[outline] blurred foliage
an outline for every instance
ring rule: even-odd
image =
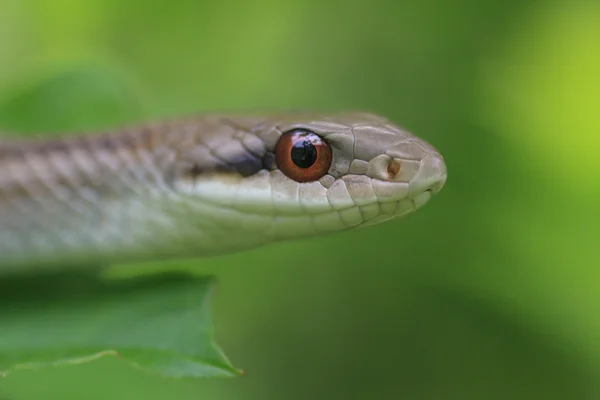
[[[384,114],[433,143],[445,156],[450,170],[447,186],[427,207],[412,216],[372,228],[278,245],[226,257],[153,265],[157,269],[183,269],[216,274],[220,282],[215,313],[218,339],[234,362],[249,372],[241,379],[210,382],[188,382],[156,379],[109,359],[81,366],[14,374],[0,382],[0,393],[14,399],[198,398],[239,399],[399,399],[594,399],[599,397],[600,323],[600,281],[598,153],[600,68],[600,5],[597,1],[547,2],[444,0],[414,1],[373,0],[367,4],[357,1],[228,1],[222,3],[186,0],[163,2],[92,0],[85,2],[0,0],[0,93],[16,110],[0,119],[8,129],[25,131],[105,125],[131,120],[218,109],[364,109]],[[119,108],[99,104],[98,112],[48,119],[50,127],[31,123],[38,117],[25,112],[16,98],[34,81],[55,71],[77,71],[92,64],[109,87]],[[67,83],[64,96],[77,96],[92,88],[69,89]]]
[[[35,79],[31,79],[28,85],[18,85],[8,94],[0,104],[0,123],[9,134],[35,133],[39,135],[54,135],[59,131],[91,130],[111,127],[116,124],[129,122],[137,115],[141,115],[143,109],[133,91],[119,75],[88,66],[79,67],[47,74]]]
[[[213,282],[211,278],[196,278],[190,274],[168,274],[123,280],[100,279],[94,273],[72,274],[67,273],[26,275],[2,280],[0,284],[0,373],[5,374],[24,369],[39,369],[44,367],[87,362],[107,355],[114,356],[145,371],[161,376],[174,377],[236,377],[241,373],[234,369],[213,342],[210,315],[210,304]]]

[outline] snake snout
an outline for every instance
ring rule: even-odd
[[[417,173],[411,181],[409,185],[409,196],[414,197],[426,191],[433,195],[439,193],[445,185],[447,178],[447,168],[444,159],[439,153],[429,152],[421,161],[421,163]]]

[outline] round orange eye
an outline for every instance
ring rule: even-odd
[[[325,175],[328,171],[330,167],[332,159],[332,153],[331,148],[325,140],[316,134],[310,131],[301,129],[296,129],[283,134],[279,140],[275,148],[275,155],[277,164],[280,170],[288,177],[298,182],[305,182],[316,181]]]

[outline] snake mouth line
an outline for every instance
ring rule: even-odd
[[[370,207],[377,206],[377,215],[364,220],[360,225],[365,224],[370,222],[378,217],[387,217],[386,219],[398,217],[411,213],[419,209],[427,203],[436,192],[436,188],[430,188],[413,196],[407,196],[400,199],[395,198],[383,199],[379,199],[367,204],[358,205],[356,203],[341,207],[339,206],[325,210],[311,211],[310,207],[300,206],[295,210],[286,209],[288,210],[272,209],[263,211],[255,209],[246,209],[203,198],[202,203],[216,210],[220,210],[227,213],[231,213],[243,218],[243,215],[255,217],[280,218],[295,218],[305,216],[309,218],[317,218],[326,216],[332,213],[342,213],[351,209],[366,210]]]
[[[327,198],[322,201],[313,201],[315,207],[305,204],[299,203],[295,206],[279,206],[275,198],[271,198],[269,202],[265,201],[264,205],[255,202],[251,207],[245,207],[246,202],[244,194],[239,192],[237,197],[228,200],[222,197],[198,196],[192,193],[184,197],[187,204],[198,202],[216,210],[241,216],[245,215],[253,217],[293,217],[309,216],[313,218],[333,212],[343,212],[353,208],[363,209],[377,205],[379,208],[378,215],[395,216],[400,216],[417,210],[430,200],[444,185],[444,179],[430,179],[422,182],[415,189],[419,186],[421,190],[411,190],[402,195],[404,188],[399,191],[391,191],[380,197],[375,197],[366,201],[358,201],[354,199],[346,204],[332,204]],[[412,205],[409,210],[408,204]]]

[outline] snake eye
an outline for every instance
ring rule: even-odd
[[[332,153],[331,148],[325,140],[316,134],[310,131],[301,129],[296,129],[283,134],[279,140],[275,148],[276,161],[279,168],[286,176],[298,182],[303,182],[316,181],[326,174],[331,164],[332,158]]]

